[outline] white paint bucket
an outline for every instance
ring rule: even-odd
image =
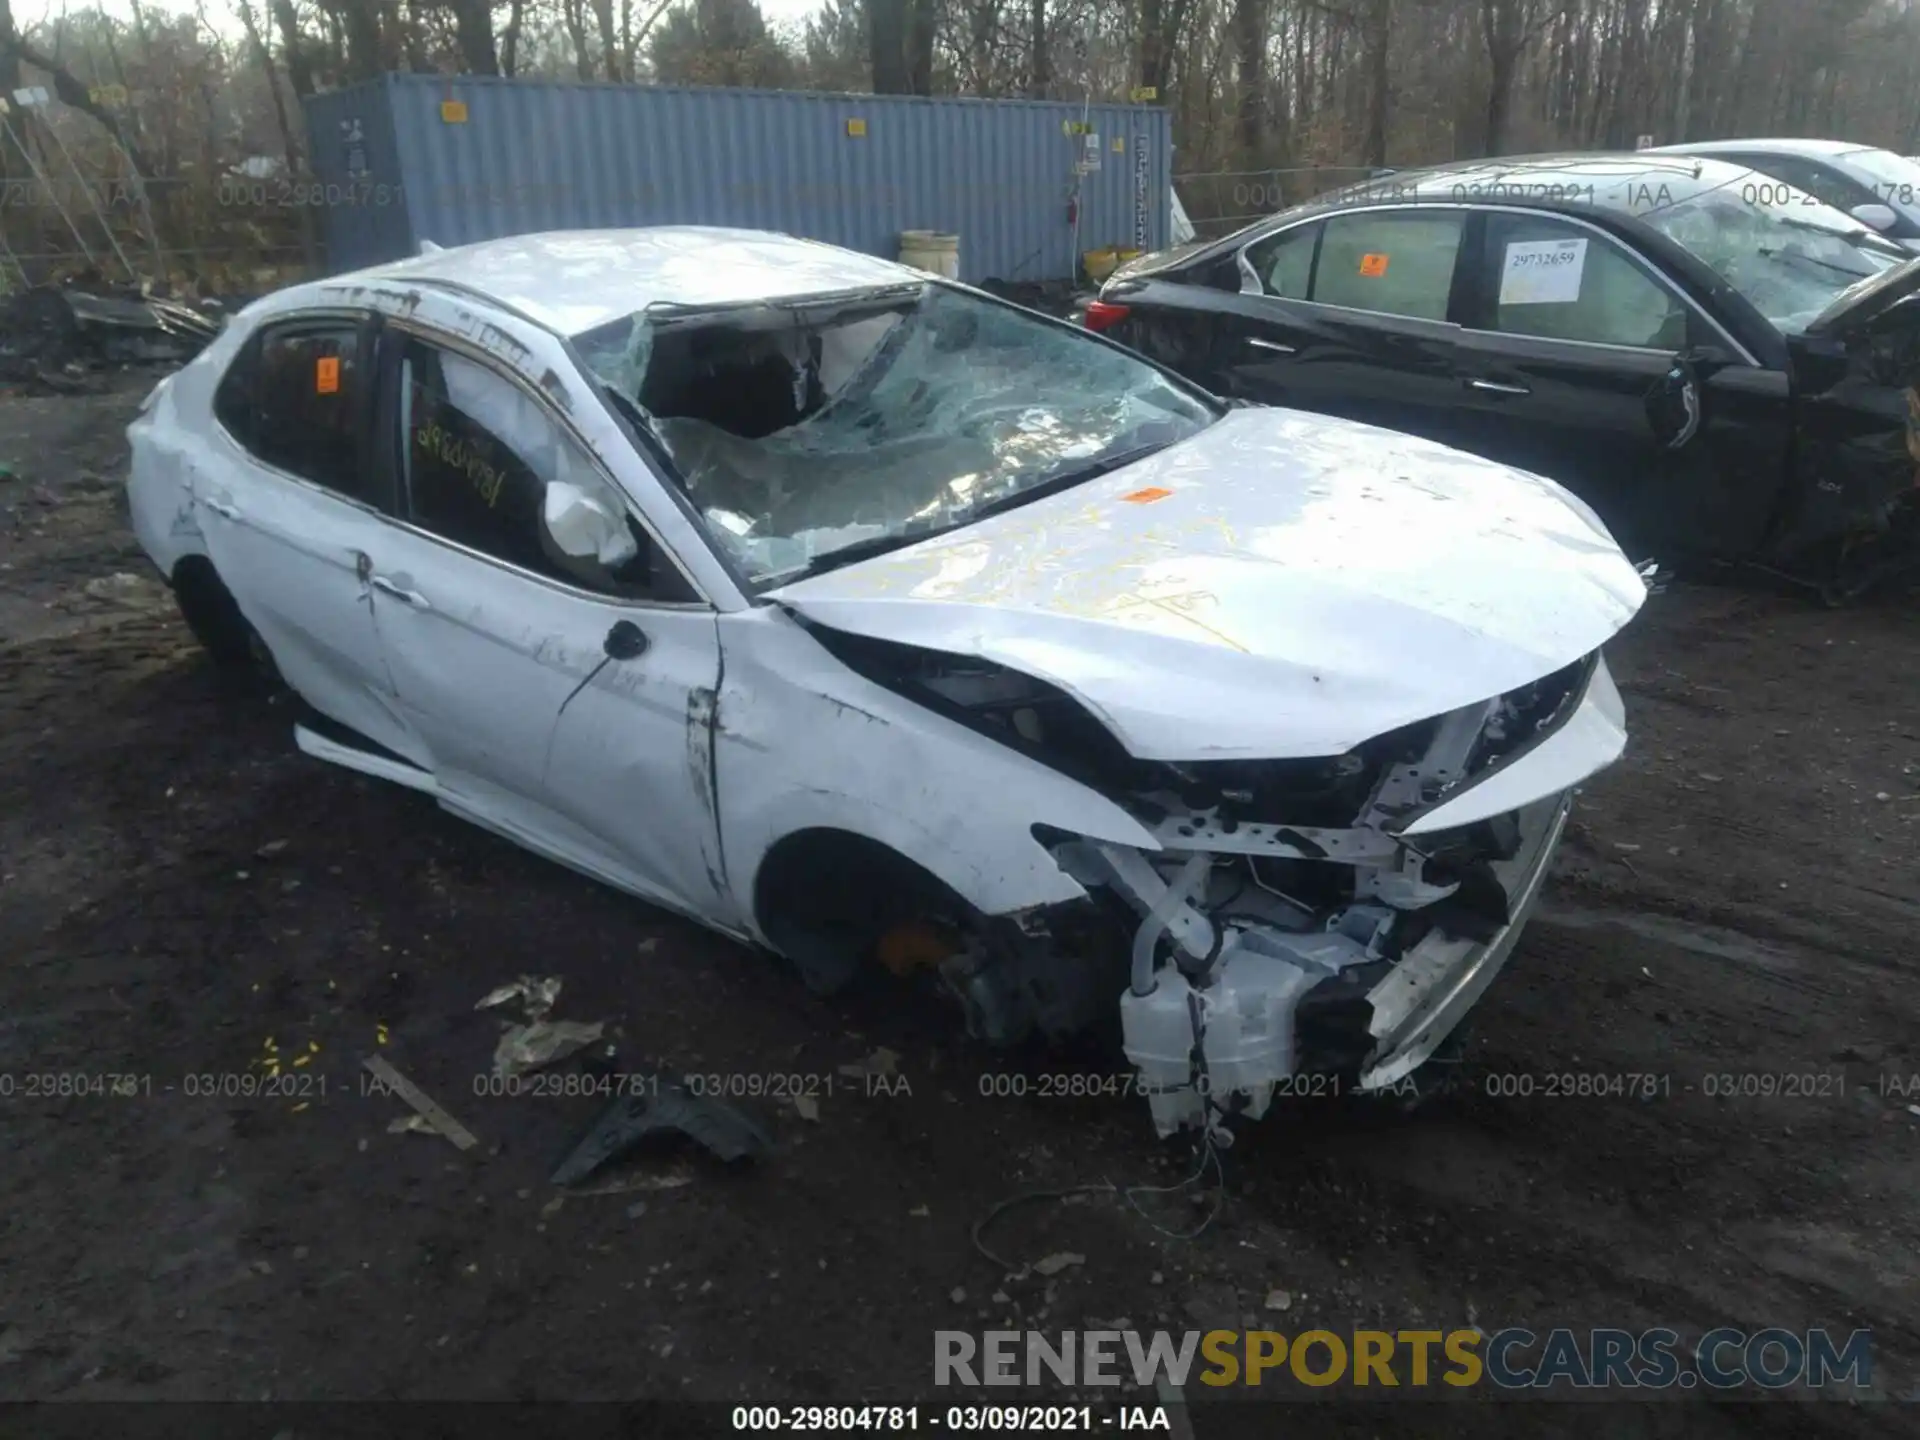
[[[901,231],[898,259],[903,264],[954,280],[959,279],[959,235],[925,230]]]

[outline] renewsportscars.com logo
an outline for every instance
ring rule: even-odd
[[[935,1332],[934,1378],[938,1386],[1152,1386],[1163,1379],[1175,1386],[1361,1388],[1489,1387],[1506,1392],[1556,1388],[1626,1390],[1850,1387],[1863,1392],[1872,1386],[1871,1332],[1716,1329],[1689,1345],[1674,1329],[1556,1328],[1542,1333],[1515,1327],[1488,1333],[1478,1330],[1232,1331]]]

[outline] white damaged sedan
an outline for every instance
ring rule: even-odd
[[[812,987],[830,991],[875,961],[942,987],[989,1043],[1118,1025],[1161,1133],[1264,1110],[1293,1076],[1337,1076],[1356,1091],[1394,1086],[1432,1055],[1503,967],[1536,896],[1576,787],[1623,752],[1623,707],[1600,652],[1645,600],[1644,582],[1588,509],[1551,482],[1381,429],[1283,410],[1229,407],[1102,338],[891,262],[754,231],[671,229],[531,235],[453,249],[285,290],[247,307],[197,360],[157,387],[130,428],[134,528],[202,642],[223,664],[270,667],[304,704],[295,740],[310,755],[434,795],[442,807],[586,874],[789,958]]]

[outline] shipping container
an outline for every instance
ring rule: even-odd
[[[1168,244],[1171,143],[1168,113],[1160,107],[574,83],[488,77],[397,74],[307,99],[306,114],[331,269],[334,273],[415,254],[423,241],[446,247],[520,232],[680,223],[774,229],[893,259],[904,230],[957,234],[961,279],[1024,282],[1070,278],[1082,252],[1103,247],[1149,250]]]

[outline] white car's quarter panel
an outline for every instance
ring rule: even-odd
[[[1598,648],[1629,621],[1646,597],[1644,583],[1591,512],[1554,483],[1430,442],[1349,421],[1276,409],[1235,410],[1211,428],[1108,476],[921,543],[772,591],[804,616],[850,632],[993,661],[1061,687],[1102,720],[1136,757],[1171,761],[1336,755],[1373,736],[1526,685]]]
[[[940,879],[984,914],[999,914],[1078,898],[1085,893],[1031,834],[1035,823],[1152,852],[1161,848],[1144,827],[1112,801],[1052,769],[853,673],[778,607],[720,617],[724,666],[715,743],[720,827],[733,891],[743,907],[751,907],[761,863],[774,844],[791,833],[817,828],[846,830],[884,843]]]

